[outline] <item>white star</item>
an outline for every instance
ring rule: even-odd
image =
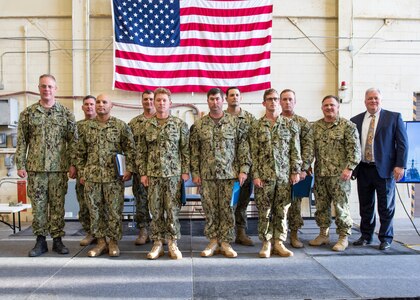
[[[154,42],[154,40],[150,40],[150,43],[153,44]]]
[[[119,11],[120,10],[123,8],[120,6],[117,7]]]
[[[145,41],[141,38],[140,41],[141,42]]]
[[[119,39],[123,39],[123,36],[121,35],[120,34]]]
[[[126,6],[126,2],[121,3],[124,5],[122,6]]]
[[[133,40],[135,38],[132,36],[130,36],[130,40]]]

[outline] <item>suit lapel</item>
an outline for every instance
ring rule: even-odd
[[[383,109],[381,109],[379,119],[375,133],[375,138],[376,136],[383,127],[388,123],[386,119],[386,115]]]

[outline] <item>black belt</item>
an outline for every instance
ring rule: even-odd
[[[360,162],[361,165],[368,167],[376,167],[376,163],[374,162]]]

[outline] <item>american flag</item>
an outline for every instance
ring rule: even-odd
[[[240,1],[214,0],[113,0],[114,46],[114,88],[133,91],[142,91],[159,87],[169,88],[173,92],[206,92],[213,87],[225,89],[230,86],[237,86],[244,92],[263,90],[270,87],[270,57],[272,14],[272,0],[244,0]]]

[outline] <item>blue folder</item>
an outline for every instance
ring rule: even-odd
[[[314,183],[314,176],[312,175],[308,175],[305,179],[294,185],[293,184],[292,191],[292,199],[296,197],[299,198],[305,197],[309,197]]]
[[[231,207],[236,206],[238,202],[240,193],[240,185],[239,181],[235,181],[232,190],[232,194],[230,204]]]

